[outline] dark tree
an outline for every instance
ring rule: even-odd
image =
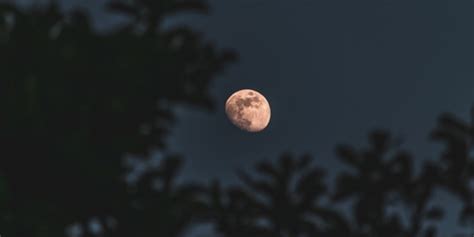
[[[392,138],[386,131],[375,131],[369,135],[370,145],[368,149],[357,149],[346,145],[337,147],[337,153],[344,164],[348,165],[352,169],[338,174],[336,185],[336,190],[332,197],[334,201],[338,202],[351,199],[352,209],[350,219],[352,236],[433,236],[436,232],[435,225],[425,228],[424,221],[439,220],[443,215],[443,211],[440,207],[428,205],[432,198],[437,185],[438,177],[437,169],[428,163],[424,164],[419,175],[414,173],[413,157],[409,153],[398,148],[398,141]],[[408,224],[403,224],[404,220]]]
[[[337,210],[326,204],[324,198],[328,196],[328,191],[324,179],[325,171],[311,164],[311,159],[308,154],[297,158],[287,153],[281,156],[277,164],[273,165],[268,162],[262,162],[256,165],[256,170],[261,178],[254,178],[241,171],[240,176],[244,186],[235,186],[222,191],[217,183],[212,186],[211,193],[211,201],[215,215],[215,223],[217,230],[227,236],[233,237],[242,236],[294,237],[311,236],[346,236],[350,234],[349,227]]]
[[[423,161],[417,173],[413,156],[407,151],[400,148],[400,141],[394,138],[386,131],[376,130],[369,134],[369,147],[361,149],[346,145],[337,146],[336,152],[341,162],[348,168],[337,173],[334,190],[329,190],[322,178],[324,173],[322,169],[310,165],[312,159],[308,156],[297,158],[285,153],[274,166],[268,162],[263,162],[256,165],[257,174],[262,174],[263,178],[254,178],[243,172],[239,174],[244,184],[223,190],[217,183],[211,187],[210,196],[216,230],[225,236],[266,236],[289,237],[323,236],[334,237],[342,236],[371,237],[385,236],[428,237],[437,236],[438,226],[446,210],[443,206],[434,204],[437,190],[446,190],[458,197],[465,205],[460,217],[467,224],[472,224],[473,210],[473,200],[474,189],[471,184],[474,180],[472,173],[473,160],[469,155],[469,126],[450,116],[442,115],[433,136],[447,142],[446,152],[438,159]]]
[[[471,110],[471,122],[465,122],[450,114],[443,114],[439,117],[437,126],[431,135],[434,140],[439,141],[445,144],[445,149],[437,162],[437,166],[439,174],[439,183],[441,187],[449,191],[463,202],[463,208],[460,220],[464,223],[474,227],[474,152],[474,106]]]
[[[158,193],[142,187],[138,193],[130,193],[122,177],[125,171],[122,165],[122,157],[126,154],[133,154],[146,160],[151,149],[164,149],[166,136],[175,118],[171,107],[177,104],[185,104],[212,110],[212,101],[208,93],[209,84],[228,62],[235,60],[235,54],[227,50],[219,50],[186,25],[162,30],[162,22],[167,17],[185,10],[207,11],[207,6],[199,0],[181,1],[176,0],[158,1],[110,1],[108,8],[127,17],[128,21],[122,26],[107,33],[101,33],[94,30],[91,21],[86,12],[78,11],[63,14],[55,3],[23,9],[8,3],[0,3],[0,106],[2,110],[0,117],[0,192],[1,196],[0,213],[0,227],[2,235],[20,237],[43,236],[47,237],[64,236],[64,227],[76,222],[86,223],[92,216],[103,222],[112,217],[117,224],[117,228],[127,230],[119,233],[146,233],[141,236],[177,236],[176,226],[162,225],[161,221],[170,219],[145,213],[147,222],[140,225],[134,222],[142,213],[132,205],[136,202],[152,203],[148,198],[157,198],[151,208],[157,209],[161,199],[169,199],[169,195],[181,195],[179,189],[165,189]],[[150,227],[153,225],[169,227],[170,232]],[[145,232],[137,231],[138,226],[148,226]],[[173,176],[168,174],[163,177],[167,183]],[[179,225],[184,225],[188,222],[181,219]]]
[[[175,156],[171,156],[162,161],[159,167],[149,172],[147,172],[140,178],[138,184],[130,186],[130,207],[121,209],[113,216],[125,223],[117,228],[109,229],[109,236],[140,236],[144,237],[153,236],[170,236],[168,237],[181,236],[192,225],[205,221],[208,212],[204,202],[200,200],[204,197],[204,188],[196,184],[187,183],[178,185],[176,182],[177,175],[182,165],[182,158]]]

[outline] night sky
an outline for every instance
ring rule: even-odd
[[[404,147],[414,152],[416,159],[428,159],[439,154],[441,147],[430,141],[428,136],[440,112],[450,112],[466,119],[474,98],[474,1],[389,1],[385,0],[355,1],[348,0],[326,1],[282,1],[215,1],[211,2],[214,9],[209,17],[197,17],[192,19],[193,24],[222,46],[235,48],[240,54],[241,60],[216,81],[213,92],[218,106],[215,113],[207,113],[183,108],[180,112],[180,123],[171,140],[172,150],[183,152],[187,160],[188,176],[204,178],[212,176],[224,181],[236,181],[234,170],[241,167],[248,167],[255,161],[263,158],[275,160],[282,151],[290,151],[296,154],[311,153],[317,163],[332,170],[341,168],[334,155],[334,145],[340,143],[365,146],[367,133],[373,128],[386,128],[404,140]],[[243,88],[254,88],[265,94],[272,106],[272,120],[266,132],[256,134],[245,133],[232,126],[226,119],[223,106],[227,97],[234,91]],[[456,220],[454,211],[444,221],[443,232],[452,236]],[[455,199],[439,193],[439,201],[455,209],[460,208]]]
[[[334,145],[341,142],[365,145],[367,132],[374,128],[386,128],[404,139],[406,147],[418,154],[417,158],[428,158],[431,154],[432,144],[427,138],[440,112],[451,112],[466,118],[470,107],[474,100],[474,3],[470,1],[414,1],[300,1],[281,1],[242,2],[212,1],[213,11],[209,17],[196,17],[192,22],[211,39],[215,40],[222,46],[236,48],[242,59],[216,81],[213,91],[217,107],[214,114],[183,108],[180,113],[180,123],[172,139],[172,150],[183,151],[197,176],[208,176],[210,172],[218,178],[233,178],[232,170],[239,166],[248,164],[263,157],[276,158],[277,154],[287,150],[297,153],[310,152],[322,166],[338,167],[333,154]],[[233,127],[225,117],[223,106],[227,97],[234,91],[243,88],[254,88],[266,95],[272,106],[272,122],[265,132],[257,134],[245,133]]]
[[[415,154],[416,159],[428,159],[438,154],[441,147],[429,141],[428,136],[440,112],[451,112],[467,120],[469,110],[474,101],[474,0],[366,0],[362,1],[344,0],[243,0],[235,1],[213,0],[211,13],[207,16],[185,15],[169,23],[188,22],[221,47],[236,49],[241,58],[214,82],[212,93],[216,102],[216,111],[207,112],[183,106],[178,109],[178,123],[169,141],[169,151],[182,153],[186,159],[185,178],[218,179],[224,182],[236,182],[235,169],[248,168],[256,161],[263,159],[275,159],[285,150],[296,154],[311,153],[318,164],[332,171],[341,168],[334,155],[334,146],[339,143],[365,146],[368,131],[375,128],[386,128],[404,140],[404,146]],[[272,119],[266,131],[257,134],[243,132],[230,123],[224,114],[224,103],[229,95],[242,88],[256,89],[266,96],[272,107]],[[114,24],[114,19],[96,14],[98,25]],[[444,220],[444,233],[452,234],[454,218]],[[441,195],[439,200],[456,208],[456,200]],[[94,9],[96,1],[77,1]]]

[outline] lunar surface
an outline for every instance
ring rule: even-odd
[[[229,97],[225,105],[226,113],[231,122],[238,127],[243,130],[250,132],[257,132],[261,131],[267,127],[270,121],[271,113],[270,106],[268,102],[264,96],[258,92],[254,90],[247,89],[243,89],[236,92]]]

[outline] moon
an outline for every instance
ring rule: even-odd
[[[258,92],[254,90],[248,89],[242,89],[232,94],[227,100],[225,105],[225,109],[227,116],[232,123],[239,128],[246,131],[251,132],[259,132],[265,129],[268,125],[270,121],[271,115],[271,111],[270,106],[267,100],[263,95]]]

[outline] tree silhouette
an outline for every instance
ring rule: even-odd
[[[200,196],[204,196],[204,190],[200,185],[186,183],[179,186],[176,182],[177,175],[182,165],[182,159],[177,156],[172,156],[165,159],[161,162],[160,166],[153,170],[144,174],[136,185],[130,187],[129,206],[121,209],[114,215],[120,220],[125,220],[126,224],[109,230],[109,236],[168,236],[172,237],[176,236],[180,236],[194,223],[202,222],[206,219],[207,211],[205,204],[201,201]]]
[[[378,130],[371,133],[369,137],[370,145],[368,149],[358,149],[348,146],[339,146],[336,151],[342,162],[351,167],[354,172],[346,171],[338,175],[336,189],[332,199],[338,201],[353,198],[352,225],[353,236],[434,236],[436,230],[433,225],[424,230],[422,223],[428,220],[436,220],[442,218],[444,212],[437,206],[432,207],[428,206],[436,187],[438,174],[437,169],[428,163],[424,165],[419,175],[414,175],[413,158],[408,152],[398,149],[398,142],[386,132]],[[402,213],[388,213],[389,207],[397,207],[407,213],[407,225],[403,225]]]
[[[338,222],[341,218],[333,210],[327,209],[320,204],[320,198],[326,194],[327,190],[326,186],[323,182],[324,172],[320,168],[310,166],[310,157],[306,155],[298,159],[293,158],[291,154],[283,154],[276,165],[266,162],[258,163],[255,170],[266,178],[256,179],[243,172],[239,174],[246,187],[231,187],[224,192],[220,188],[217,182],[211,189],[212,202],[215,212],[215,219],[218,230],[227,236],[315,236],[333,231],[330,227],[334,222]],[[315,226],[315,221],[323,222]]]
[[[358,149],[347,145],[336,146],[336,152],[341,162],[350,168],[337,173],[334,190],[331,192],[323,181],[324,173],[322,169],[310,165],[312,159],[308,156],[297,158],[285,153],[275,165],[268,162],[263,162],[256,165],[256,172],[266,177],[260,179],[256,179],[241,171],[240,177],[244,184],[223,190],[217,182],[210,188],[211,202],[216,230],[226,236],[278,236],[285,237],[308,236],[393,236],[432,237],[437,236],[439,221],[443,218],[445,210],[442,206],[434,204],[435,191],[445,189],[460,197],[465,206],[461,215],[462,221],[472,217],[472,205],[474,189],[469,183],[473,181],[472,174],[472,159],[467,156],[466,138],[453,137],[454,132],[463,137],[458,129],[467,129],[463,124],[444,114],[434,132],[434,138],[443,137],[448,142],[447,151],[441,156],[441,160],[429,160],[422,163],[419,172],[415,172],[413,157],[410,153],[400,148],[400,141],[394,138],[386,131],[376,130],[369,134],[369,148]],[[353,210],[342,210],[349,205]],[[325,198],[331,202],[324,202]]]
[[[471,123],[464,122],[450,114],[442,114],[439,118],[437,126],[432,133],[432,139],[445,143],[445,149],[438,160],[437,165],[439,176],[439,184],[446,189],[458,197],[463,203],[463,209],[461,215],[461,221],[465,223],[469,223],[474,227],[474,160],[472,151],[474,145],[473,141],[474,133],[474,106],[471,110]]]
[[[218,50],[186,25],[165,30],[160,27],[165,16],[185,10],[205,10],[207,6],[200,1],[128,1],[126,6],[137,10],[137,16],[128,16],[129,22],[109,33],[95,32],[87,13],[79,11],[64,14],[54,2],[44,6],[20,8],[8,3],[0,3],[0,104],[2,111],[0,122],[0,149],[2,153],[0,160],[1,189],[2,197],[0,228],[4,236],[64,236],[64,227],[76,222],[86,223],[92,216],[102,220],[116,213],[127,212],[131,197],[122,178],[124,170],[121,164],[121,157],[127,153],[146,158],[152,148],[164,149],[166,136],[175,117],[171,109],[174,104],[181,103],[212,110],[212,101],[208,93],[209,83],[224,66],[235,59],[235,54],[228,50]],[[110,8],[121,13],[126,12],[119,1],[110,2]],[[131,217],[123,216],[126,220],[117,219],[118,225],[126,230]],[[170,234],[159,230],[155,230],[148,235],[163,233]]]

